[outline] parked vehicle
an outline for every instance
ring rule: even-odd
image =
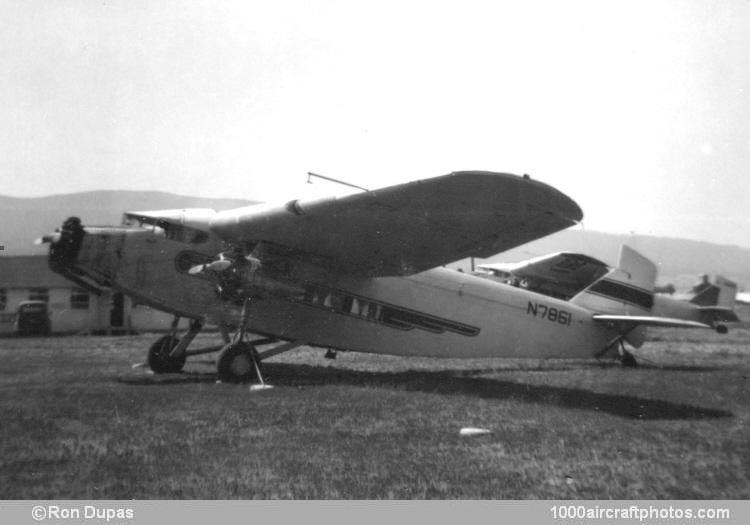
[[[33,300],[20,302],[17,310],[16,327],[16,333],[21,336],[46,335],[50,333],[50,323],[47,302],[38,300]]]

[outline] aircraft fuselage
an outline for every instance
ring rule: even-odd
[[[314,345],[363,352],[399,355],[460,358],[491,357],[577,358],[594,356],[605,348],[617,333],[592,320],[592,312],[567,302],[448,269],[438,268],[406,277],[367,278],[341,275],[301,260],[278,257],[242,285],[255,291],[250,293],[248,329],[253,332]],[[242,303],[222,296],[213,275],[187,273],[192,266],[210,261],[226,246],[215,236],[198,239],[171,238],[160,229],[108,228],[87,228],[79,249],[65,264],[75,275],[100,285],[108,285],[129,295],[135,300],[175,314],[230,326],[239,325]]]

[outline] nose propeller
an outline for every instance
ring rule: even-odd
[[[220,255],[220,258],[210,263],[196,265],[192,267],[188,270],[188,274],[192,275],[196,275],[208,270],[219,273],[225,271],[232,265],[232,261]]]
[[[235,254],[225,252],[219,254],[218,258],[210,263],[200,264],[193,266],[188,270],[188,274],[193,275],[199,274],[207,270],[218,273],[226,271],[236,263],[241,263],[242,268],[248,268],[252,271],[258,270],[261,266],[260,260],[250,255],[242,257]]]
[[[65,266],[75,260],[80,249],[85,233],[79,217],[69,217],[63,224],[60,231],[41,237],[41,243],[49,242],[51,244],[50,251],[50,265],[54,267],[59,266]]]
[[[58,232],[45,235],[34,240],[34,245],[40,245],[49,243],[50,244],[58,242],[60,240],[61,234]]]

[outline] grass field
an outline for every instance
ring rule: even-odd
[[[182,374],[156,376],[130,365],[142,360],[155,335],[116,337],[71,337],[0,340],[0,498],[32,498],[255,498],[334,499],[687,498],[746,499],[750,497],[750,330],[740,329],[723,336],[707,331],[660,331],[637,354],[644,366],[628,370],[610,361],[462,360],[410,359],[339,352],[337,360],[323,360],[323,350],[303,348],[268,360],[266,371],[275,389],[251,393],[247,386],[215,383],[212,355],[193,357]],[[477,426],[493,430],[488,436],[459,437],[460,427]],[[217,336],[201,334],[199,343],[213,344]]]

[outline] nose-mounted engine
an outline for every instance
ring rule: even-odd
[[[111,281],[116,269],[118,256],[117,251],[118,241],[125,233],[125,228],[109,227],[84,228],[79,217],[69,217],[55,233],[42,237],[41,242],[50,242],[49,261],[50,269],[91,292],[100,294],[103,289],[111,286]]]
[[[67,268],[76,260],[82,244],[85,233],[80,218],[73,216],[64,221],[63,225],[57,234],[43,239],[51,241],[49,256],[49,263],[52,270],[58,272]]]

